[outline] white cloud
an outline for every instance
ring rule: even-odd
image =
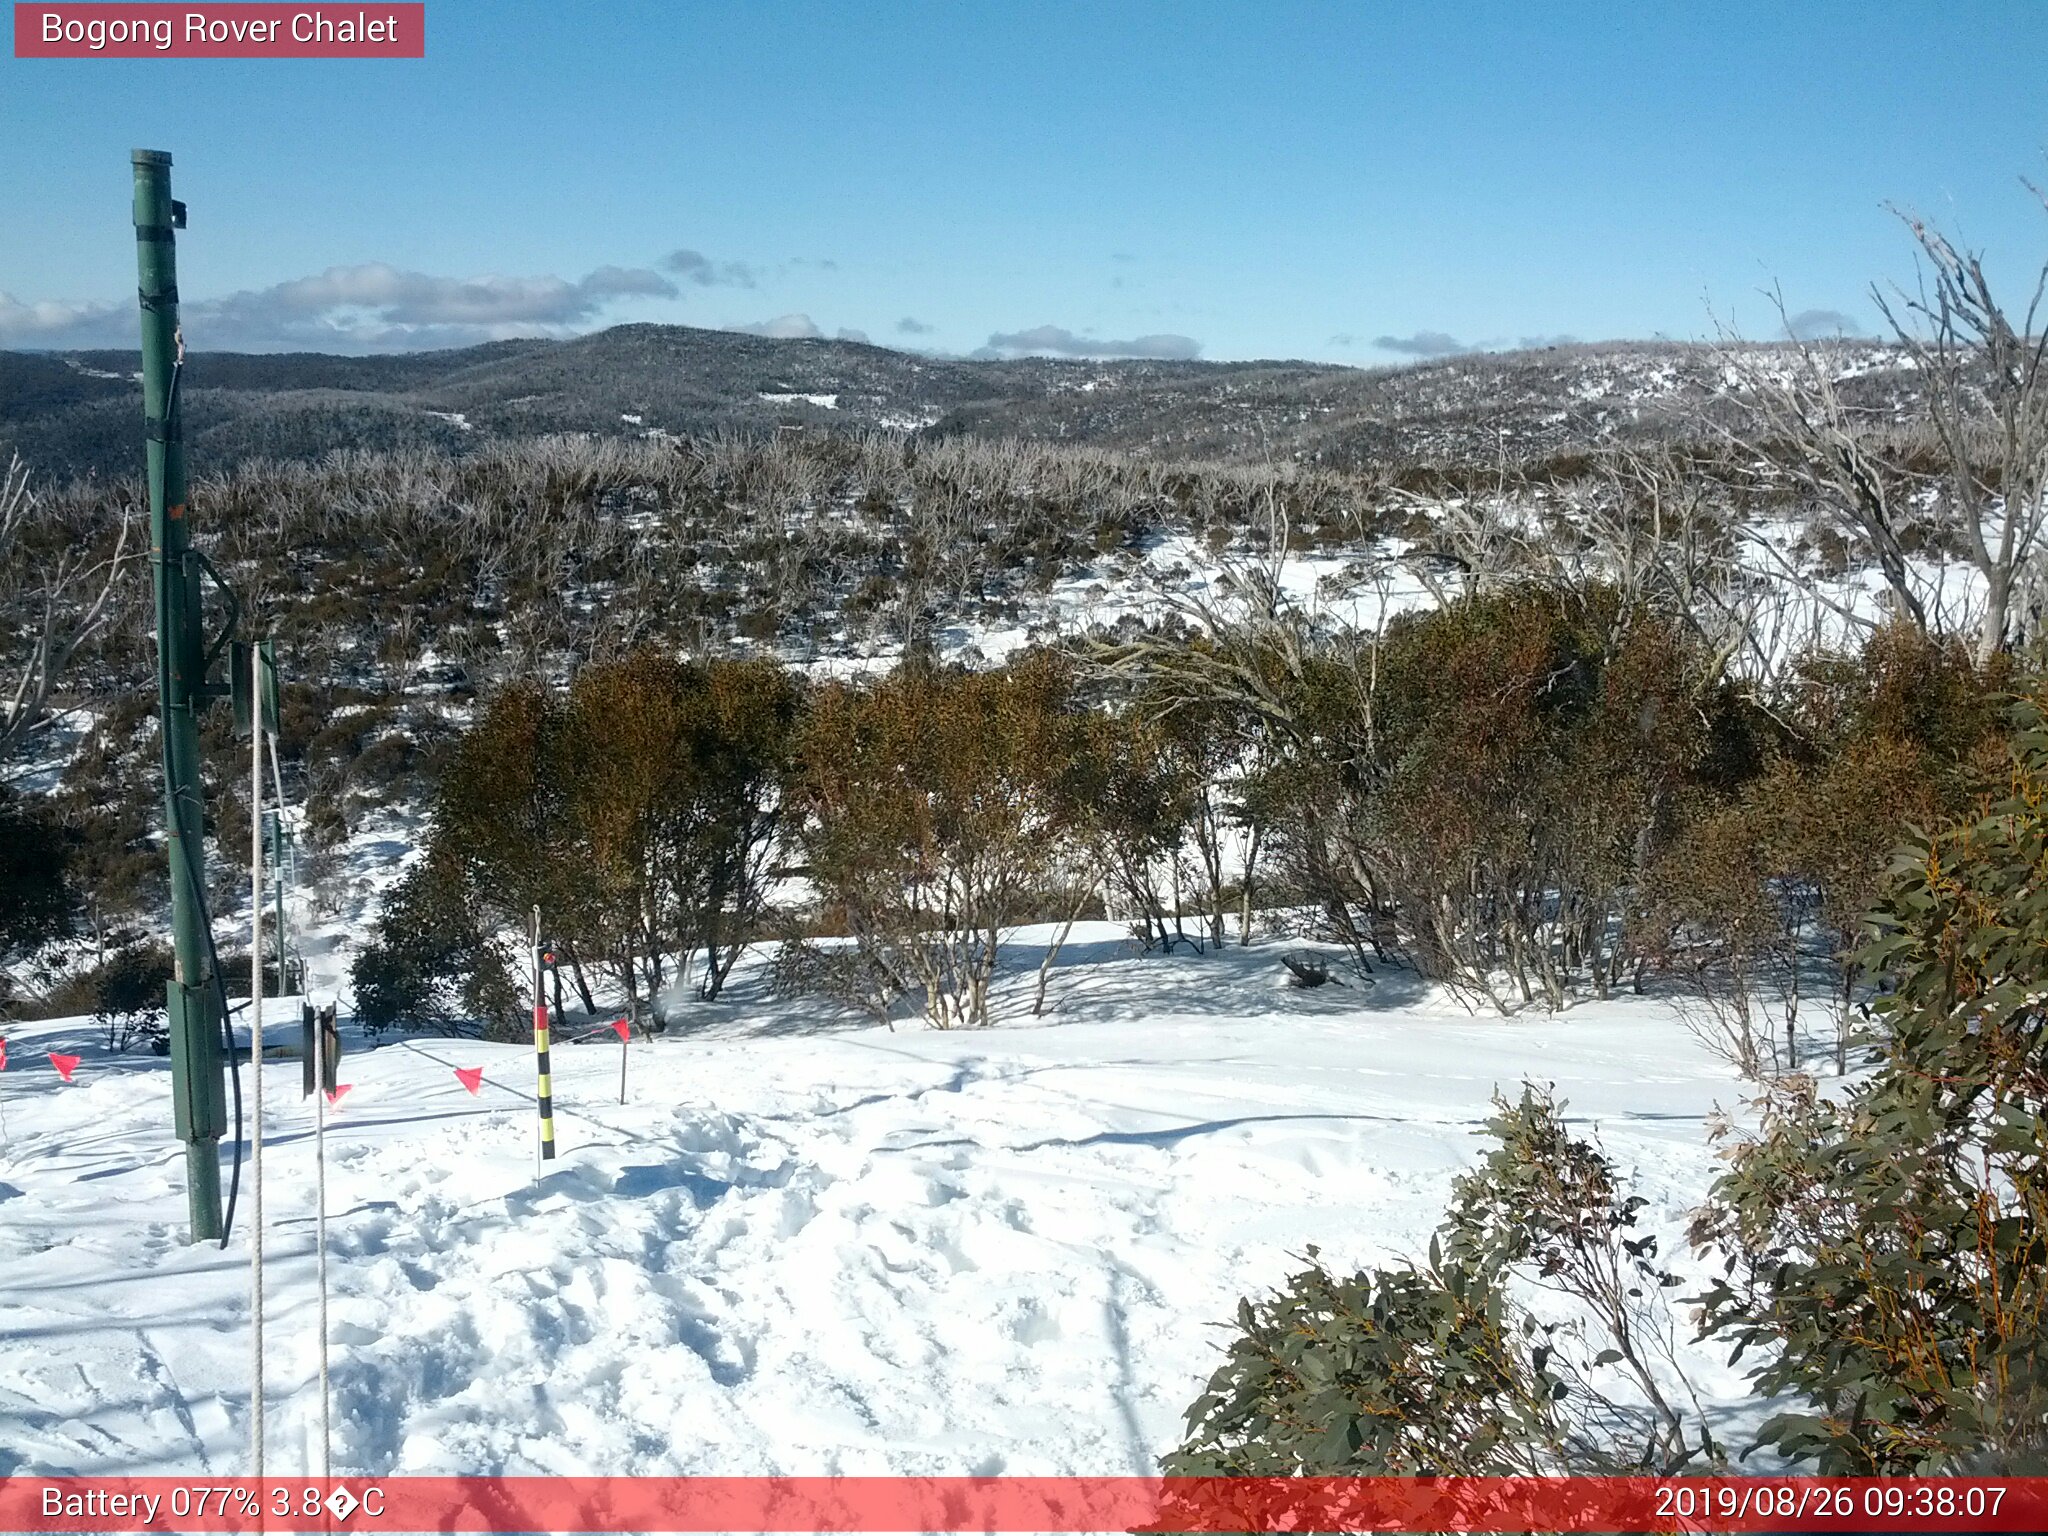
[[[557,276],[448,278],[401,269],[382,262],[335,267],[265,288],[184,303],[180,316],[189,342],[197,350],[362,352],[460,346],[506,337],[572,334],[621,298],[676,297],[674,282],[651,270],[605,266],[574,282]],[[134,347],[138,342],[137,313],[124,304],[28,304],[0,296],[0,345],[34,348]]]
[[[1373,338],[1373,346],[1382,350],[1418,357],[1437,357],[1475,350],[1476,349],[1441,331],[1419,331],[1408,336],[1381,335]]]
[[[64,346],[134,346],[139,340],[139,322],[134,311],[109,303],[26,302],[0,290],[0,347],[31,349]]]
[[[1042,325],[1028,330],[990,335],[984,352],[999,355],[1049,354],[1072,357],[1104,358],[1119,357],[1186,361],[1200,356],[1201,344],[1191,337],[1169,334],[1148,335],[1126,340],[1100,339],[1081,335],[1061,327]]]
[[[735,332],[780,339],[821,339],[824,333],[807,314],[789,313],[764,321],[730,324],[723,328]]]
[[[695,249],[681,248],[669,254],[662,262],[663,268],[680,276],[685,281],[697,286],[730,286],[748,288],[756,286],[759,271],[750,264],[736,261],[715,261]]]

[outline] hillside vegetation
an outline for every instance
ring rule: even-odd
[[[575,432],[622,439],[743,431],[880,429],[1113,448],[1161,461],[1303,462],[1387,472],[1411,466],[1528,467],[1606,444],[1698,439],[1719,398],[1741,384],[1720,348],[1671,343],[1624,343],[1463,355],[1409,367],[1365,370],[1302,362],[988,361],[927,357],[844,341],[771,339],[676,326],[628,325],[569,341],[507,341],[456,351],[359,357],[192,353],[186,381],[187,438],[195,465],[226,470],[254,457],[303,458],[341,449],[473,451],[491,440]],[[139,464],[137,353],[91,352],[50,355],[0,352],[0,459],[16,450],[50,482],[81,474],[123,477]],[[1917,390],[1897,346],[1849,343],[1851,401],[1880,415],[1914,415]],[[1742,346],[1742,358],[1775,365],[1788,347]]]

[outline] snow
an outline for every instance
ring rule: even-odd
[[[800,401],[825,409],[837,409],[839,396],[834,393],[769,392],[757,392],[759,398],[765,401],[784,404]]]
[[[52,795],[61,790],[64,772],[99,724],[105,711],[91,704],[81,704],[50,714],[37,726],[21,759],[0,771],[0,785],[24,795]]]
[[[1028,1014],[1041,933],[1023,935],[988,1031],[885,1030],[770,991],[759,956],[743,964],[725,1002],[694,1006],[670,1035],[628,1047],[628,1104],[618,1104],[621,1051],[609,1031],[554,1053],[561,1159],[536,1174],[531,1049],[427,1038],[371,1048],[352,1037],[328,1137],[336,1470],[351,1473],[1142,1473],[1178,1439],[1181,1413],[1217,1364],[1237,1297],[1279,1284],[1311,1241],[1339,1266],[1417,1256],[1475,1152],[1493,1089],[1547,1080],[1635,1178],[1668,1255],[1713,1172],[1704,1118],[1743,1089],[1656,998],[1586,1004],[1555,1017],[1484,1018],[1398,971],[1343,988],[1285,989],[1275,947],[1143,956],[1114,924],[1076,929],[1038,1020]],[[241,1471],[248,1404],[246,1230],[227,1251],[184,1245],[183,1151],[170,1139],[167,1063],[148,1054],[108,1055],[87,1019],[13,1026],[0,1102],[0,1475]],[[294,1061],[265,1065],[272,1466],[313,1466],[312,1116]],[[1742,1385],[1717,1354],[1688,1354],[1712,1401],[1735,1413]],[[68,1088],[41,1056],[55,1049],[85,1058]],[[486,1073],[476,1098],[453,1075],[466,1065]]]

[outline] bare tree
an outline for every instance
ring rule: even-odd
[[[2023,641],[2039,630],[2044,592],[2039,560],[2048,506],[2048,329],[2037,324],[2048,283],[2048,262],[2042,267],[2017,328],[1993,295],[1977,253],[1960,251],[1943,235],[1918,217],[1901,213],[1926,258],[1917,295],[1875,298],[1898,339],[1914,359],[1944,463],[1940,495],[1965,541],[1967,556],[1987,585],[1977,650],[1980,663],[2010,641]],[[2048,212],[2048,196],[2031,187]]]
[[[1741,382],[1743,423],[1727,430],[1735,447],[1786,474],[1809,515],[1864,543],[1880,569],[1897,614],[1921,629],[1929,627],[1929,596],[1911,568],[1907,542],[1914,537],[1913,479],[1903,473],[1881,430],[1889,418],[1845,401],[1839,386],[1847,363],[1836,341],[1794,338],[1789,350],[1764,354],[1751,349],[1723,349],[1729,373]],[[1765,536],[1753,541],[1760,552],[1782,565],[1785,557]],[[1854,624],[1871,622],[1843,606],[1839,615]],[[1782,319],[1786,310],[1781,296],[1773,296]]]
[[[48,717],[51,698],[60,680],[82,646],[107,622],[115,606],[119,578],[128,559],[127,546],[132,519],[123,513],[112,554],[100,559],[91,550],[66,547],[54,553],[32,548],[38,498],[30,491],[28,470],[16,454],[0,479],[0,650],[8,692],[0,718],[0,760],[19,748]]]
[[[1953,538],[1983,584],[1982,609],[1976,618],[1979,661],[2040,631],[2048,595],[2040,568],[2048,504],[2048,334],[2041,326],[2048,263],[2044,263],[2018,323],[1993,293],[1977,253],[1961,250],[1928,222],[1901,213],[1921,252],[1917,291],[1873,289],[1873,298],[1910,363],[1932,436],[1931,469],[1925,435],[1901,432],[1888,414],[1851,404],[1841,385],[1851,376],[1839,343],[1796,338],[1785,351],[1724,350],[1723,359],[1743,387],[1744,425],[1729,432],[1736,444],[1784,470],[1815,514],[1866,548],[1877,562],[1898,613],[1920,628],[1939,627],[1942,593],[1912,566],[1911,553],[1931,535]]]

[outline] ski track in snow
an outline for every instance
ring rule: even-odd
[[[328,1132],[335,1468],[351,1473],[1108,1474],[1150,1472],[1220,1354],[1237,1298],[1279,1285],[1309,1242],[1340,1266],[1417,1256],[1476,1150],[1493,1088],[1545,1079],[1636,1178],[1668,1256],[1712,1172],[1703,1117],[1743,1091],[1654,1000],[1588,1004],[1556,1017],[1477,1018],[1395,973],[1376,988],[1281,989],[1274,949],[1134,957],[1113,925],[1095,924],[1056,973],[1048,1019],[1028,1018],[1029,969],[1007,979],[997,1028],[964,1033],[858,1027],[766,994],[756,973],[700,1027],[630,1048],[630,1103],[617,1104],[619,1050],[605,1041],[555,1051],[560,1159],[535,1180],[531,1050],[428,1038],[350,1054]],[[14,1027],[0,1110],[0,1473],[241,1472],[248,1402],[246,1233],[227,1250],[184,1245],[183,1156],[169,1134],[168,1070],[160,1058],[106,1055],[86,1020]],[[266,1067],[271,1464],[281,1470],[317,1464],[310,1126],[296,1061]],[[1714,1355],[1691,1354],[1705,1384],[1733,1412],[1741,1381]],[[38,1054],[58,1048],[86,1056],[75,1086],[63,1087]],[[450,1067],[484,1065],[482,1095],[467,1095]]]

